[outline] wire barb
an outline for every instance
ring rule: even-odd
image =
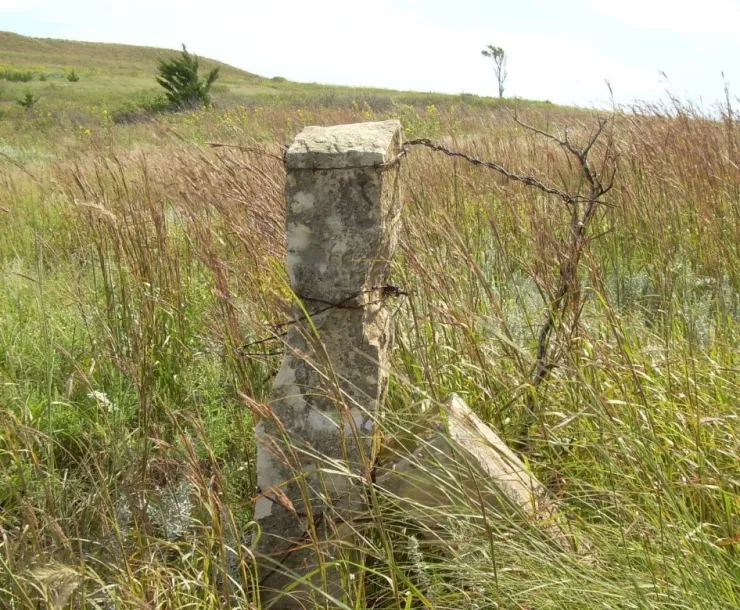
[[[247,352],[248,348],[274,341],[287,336],[287,330],[281,330],[306,320],[310,316],[316,316],[334,309],[363,309],[367,307],[380,304],[391,298],[410,296],[399,287],[393,284],[387,284],[379,286],[374,286],[352,294],[337,302],[331,302],[318,298],[296,295],[300,301],[317,303],[324,306],[314,311],[288,320],[272,327],[272,334],[273,335],[242,344],[236,351],[243,356],[254,356],[277,355],[277,353],[271,353]],[[351,302],[367,294],[371,294],[380,292],[379,298],[363,303],[355,304]]]

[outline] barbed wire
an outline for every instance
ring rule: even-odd
[[[391,298],[410,296],[398,286],[391,284],[385,284],[364,289],[350,295],[338,302],[332,302],[322,299],[297,295],[298,299],[303,302],[311,302],[325,305],[315,311],[304,314],[276,325],[272,327],[272,335],[244,343],[236,350],[241,356],[262,356],[277,355],[282,352],[247,352],[248,348],[278,340],[286,336],[289,330],[283,330],[308,319],[334,309],[362,309],[382,303]],[[379,298],[363,303],[355,304],[351,302],[367,294],[370,294],[380,292]]]
[[[495,162],[483,160],[477,157],[444,146],[434,142],[428,138],[417,138],[405,142],[398,154],[386,162],[375,166],[378,172],[385,172],[400,164],[404,157],[415,147],[422,146],[450,157],[461,158],[476,166],[484,167],[494,170],[509,179],[538,189],[546,193],[556,196],[568,204],[576,204],[592,201],[588,196],[573,195],[556,186],[546,184],[534,175],[528,174],[519,174],[506,169],[503,165]],[[550,138],[560,143],[555,137],[550,135]],[[594,143],[590,141],[589,148]]]
[[[405,142],[398,153],[388,161],[376,164],[375,169],[379,172],[385,172],[399,165],[414,147],[425,147],[435,152],[439,152],[449,157],[464,159],[472,165],[489,168],[509,179],[540,190],[546,193],[557,197],[567,204],[589,203],[594,201],[592,194],[584,196],[569,193],[562,188],[545,182],[533,174],[520,174],[509,170],[500,163],[481,159],[479,157],[446,147],[427,138],[415,138]],[[604,119],[599,120],[598,128],[591,136],[586,146],[580,149],[573,145],[569,138],[568,130],[560,137],[523,122],[514,114],[513,120],[525,129],[551,140],[577,157],[589,182],[595,182],[599,177],[585,161],[591,149],[601,135],[608,121]],[[244,146],[235,144],[216,142],[207,142],[206,145],[212,148],[228,148],[265,156],[285,163],[289,145],[285,144],[282,148],[282,156],[256,146]],[[608,185],[597,184],[602,188],[597,203],[605,204],[600,198],[610,191],[613,185],[615,170]]]

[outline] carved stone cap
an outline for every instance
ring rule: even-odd
[[[313,126],[306,127],[297,135],[286,154],[286,166],[290,169],[339,169],[359,167],[368,167],[384,163],[396,153],[400,142],[401,125],[399,120],[388,120],[380,122],[369,122],[325,127]]]

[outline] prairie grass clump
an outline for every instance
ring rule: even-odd
[[[519,608],[712,609],[739,607],[740,479],[738,475],[740,336],[740,133],[731,109],[721,122],[677,101],[670,108],[644,107],[614,117],[614,140],[621,154],[616,183],[594,222],[577,269],[583,307],[558,318],[550,347],[557,363],[537,389],[532,384],[540,325],[556,288],[572,212],[553,197],[428,150],[413,151],[404,162],[405,201],[402,236],[394,280],[407,294],[395,310],[396,349],[382,435],[391,438],[409,435],[422,405],[456,392],[511,444],[528,427],[527,462],[561,504],[572,535],[592,548],[587,560],[553,544],[536,528],[486,513],[449,475],[437,482],[450,500],[431,528],[424,509],[380,492],[352,532],[365,560],[346,564],[345,608]],[[155,117],[146,123],[106,124],[93,138],[54,140],[53,157],[0,155],[0,542],[0,600],[10,608],[260,607],[257,573],[248,542],[255,480],[253,416],[265,407],[280,358],[281,341],[261,343],[246,356],[243,344],[263,339],[291,315],[284,269],[282,144],[306,123],[347,123],[402,112],[352,103],[295,107],[260,101],[260,105]],[[463,105],[413,108],[419,136],[430,125],[450,147],[573,187],[578,179],[554,143],[544,144],[498,111]],[[518,113],[530,126],[567,125],[574,140],[586,139],[593,117],[587,111],[531,106]],[[36,117],[7,146],[35,151],[57,127]],[[533,392],[539,397],[534,412],[527,407]],[[213,148],[193,142],[237,144]]]

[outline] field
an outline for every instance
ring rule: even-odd
[[[335,88],[275,81],[225,67],[213,108],[170,114],[141,113],[142,100],[153,94],[157,50],[112,47],[110,54],[80,43],[43,43],[0,33],[0,68],[47,74],[47,81],[0,82],[0,608],[260,608],[246,537],[256,488],[252,411],[269,400],[270,384],[280,362],[279,344],[246,356],[241,347],[288,319],[290,302],[284,270],[282,147],[304,126],[400,118],[409,137],[423,136],[577,192],[583,177],[557,146],[513,121],[510,104],[478,98]],[[545,542],[541,531],[482,516],[476,500],[453,493],[443,529],[426,536],[422,525],[391,512],[364,530],[367,559],[350,580],[344,608],[520,609],[728,609],[740,607],[740,133],[730,101],[717,111],[676,101],[607,114],[520,101],[515,103],[521,120],[553,133],[568,126],[573,140],[583,144],[602,114],[619,157],[615,185],[592,221],[578,268],[578,307],[557,318],[550,349],[555,366],[536,389],[532,381],[540,329],[557,288],[573,209],[557,199],[462,160],[414,148],[401,165],[405,187],[402,236],[393,279],[407,294],[395,307],[396,350],[387,407],[396,430],[428,399],[440,401],[455,391],[512,446],[528,431],[525,461],[562,504],[572,532],[592,549],[587,559]],[[14,103],[28,89],[42,98],[29,113]],[[82,78],[72,83],[64,76],[73,68]]]

